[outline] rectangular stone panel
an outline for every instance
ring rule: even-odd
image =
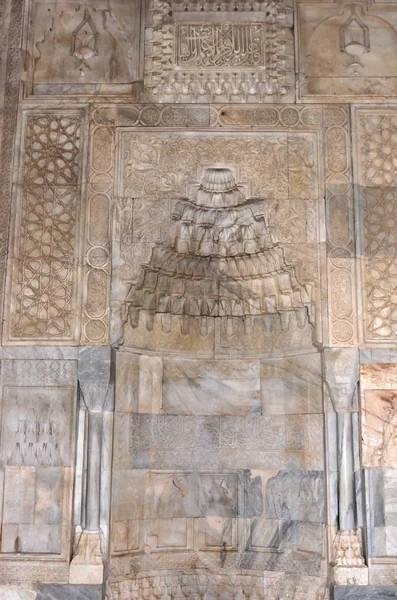
[[[44,554],[55,555],[58,559],[67,560],[71,537],[71,502],[73,486],[75,422],[77,380],[76,361],[70,360],[41,358],[34,359],[21,358],[1,360],[1,433],[0,462],[3,467],[4,483],[2,487],[1,502],[3,507],[1,545],[1,552],[10,555],[28,554],[37,558]],[[53,351],[30,352],[30,356],[50,356]],[[10,356],[29,356],[28,352],[18,351],[10,352]]]
[[[361,336],[364,343],[390,343],[396,340],[397,332],[394,307],[394,257],[396,246],[393,223],[396,216],[397,204],[395,189],[397,175],[395,149],[393,141],[397,122],[397,114],[394,108],[390,107],[361,106],[354,109],[353,115],[355,126],[355,150],[354,155],[356,187],[356,195],[359,268],[360,301],[362,318],[361,327]]]
[[[8,303],[6,343],[72,343],[78,340],[80,294],[79,289],[80,222],[82,193],[82,171],[84,159],[84,129],[83,112],[67,110],[62,112],[24,112],[22,118],[22,135],[17,182],[14,199],[15,213],[12,257],[8,274]]]
[[[73,434],[72,423],[73,423],[75,391],[71,388],[41,387],[14,387],[6,386],[3,390],[3,415],[2,424],[1,459],[3,463],[12,465],[51,466],[72,466],[71,446]]]
[[[200,520],[199,529],[199,549],[208,551],[221,550],[226,551],[237,550],[237,523],[235,519],[218,517],[208,517]]]
[[[260,412],[259,391],[259,361],[199,361],[180,359],[165,359],[163,375],[163,401],[162,408],[163,412],[180,414],[213,415],[217,414],[234,415],[246,415]]]
[[[222,67],[228,69],[241,68],[265,67],[264,45],[265,29],[261,23],[242,24],[238,23],[216,23],[209,25],[205,25],[198,23],[176,24],[175,31],[176,59],[177,67],[190,68],[213,68],[218,69]],[[229,57],[224,49],[231,46],[234,53]],[[212,51],[208,52],[209,47]]]
[[[34,519],[35,494],[36,478],[36,469],[33,467],[7,467],[5,475],[4,497],[3,520],[3,524],[28,524],[33,523]]]
[[[397,325],[394,314],[395,291],[394,286],[394,253],[397,246],[397,240],[393,234],[393,226],[394,220],[397,216],[397,202],[396,189],[392,187],[367,187],[361,189],[359,197],[361,245],[361,258],[362,302],[364,313],[362,326],[364,341],[368,343],[394,342],[397,338]],[[385,236],[385,231],[389,231],[391,225],[390,233]]]
[[[153,415],[135,415],[129,415],[130,444],[126,439],[118,451],[122,454],[128,454],[129,458],[126,464],[135,469],[159,469],[172,467],[183,470],[197,468],[204,469],[213,467],[223,469],[323,469],[323,444],[322,415],[267,416],[233,417],[200,417]]]
[[[268,9],[268,4],[259,2],[251,7],[242,2],[215,4],[189,2],[185,4],[168,0],[164,4],[156,0],[151,0],[149,8],[154,20],[148,21],[145,33],[145,70],[144,79],[146,99],[153,102],[195,102],[199,103],[218,102],[294,102],[293,42],[291,31],[293,17],[290,2],[282,0]]]
[[[32,467],[22,467],[7,467],[5,471],[5,481],[1,552],[8,553],[49,553],[60,554],[63,538],[61,530],[62,504],[64,500],[64,493],[63,486],[54,490],[45,489],[43,481],[48,475],[45,470]]]
[[[144,547],[150,548],[150,552],[185,551],[193,550],[194,545],[193,538],[193,519],[171,518],[169,519],[160,519],[146,520],[141,523],[142,532],[141,537]]]
[[[325,519],[324,479],[322,473],[314,471],[308,472],[281,472],[272,477],[267,481],[266,490],[266,517],[272,519],[285,519],[289,521],[303,521],[317,523],[323,523]]]
[[[261,401],[263,414],[289,414],[322,413],[321,355],[317,354],[309,354],[301,356],[261,362]]]
[[[397,80],[394,66],[396,59],[397,38],[395,30],[397,22],[395,7],[392,2],[351,3],[347,0],[326,2],[312,2],[305,0],[299,0],[297,7],[297,59],[299,78],[298,90],[300,99],[305,102],[334,102],[337,96],[338,101],[345,102],[391,99],[397,95]]]
[[[78,3],[60,4],[38,0],[33,2],[30,15],[28,40],[30,52],[29,73],[35,95],[96,94],[129,95],[133,94],[133,82],[142,78],[143,55],[141,44],[143,17],[139,0],[128,2],[121,0],[113,0],[111,5],[104,2],[93,2],[82,5]]]
[[[259,552],[273,550],[278,550],[280,545],[280,524],[278,520],[272,520],[261,517],[256,517],[258,518],[251,519],[247,550]]]
[[[396,430],[396,424],[397,396],[396,392],[397,372],[395,365],[380,364],[382,365],[362,365],[360,377],[361,411],[362,465],[366,467],[378,467],[395,468],[397,464],[397,453],[395,444]]]
[[[361,600],[364,593],[366,600],[386,600],[389,598],[395,598],[396,594],[395,585],[373,585],[369,586],[336,586],[334,593],[335,600]]]

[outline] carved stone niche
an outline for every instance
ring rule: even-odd
[[[33,94],[43,95],[86,94],[102,94],[129,95],[135,93],[132,83],[142,78],[141,33],[141,0],[112,0],[108,2],[102,0],[90,3],[38,1],[33,0],[28,41],[30,64],[29,68]]]
[[[283,236],[279,222],[273,213],[280,211],[288,218],[289,194],[304,199],[301,217],[304,225],[311,220],[316,232],[317,197],[314,152],[311,137],[299,136],[293,141],[283,134],[196,134],[194,138],[186,134],[124,132],[121,143],[123,147],[122,184],[124,198],[119,203],[121,277],[127,290],[124,306],[124,344],[142,350],[191,353],[202,356],[243,355],[312,347],[319,296],[317,282],[318,264],[316,240],[299,239],[300,244],[281,244],[278,239]],[[305,272],[302,263],[309,256],[313,269]],[[298,169],[300,176],[293,181]]]
[[[397,96],[397,79],[396,75],[397,61],[397,7],[394,0],[387,3],[369,2],[360,0],[353,3],[347,0],[341,0],[330,2],[316,2],[304,0],[298,0],[298,41],[299,97],[306,102],[334,102],[336,97],[341,102],[352,102],[360,100]]]
[[[145,34],[145,94],[148,101],[157,102],[293,102],[295,97],[292,24],[292,8],[290,0],[218,0],[207,2],[200,0],[150,0],[148,23]]]

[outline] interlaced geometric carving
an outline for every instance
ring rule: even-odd
[[[362,131],[361,136],[361,154],[362,158],[361,163],[363,184],[367,186],[395,185],[397,181],[397,117],[390,114],[363,114],[360,119],[360,123]]]
[[[17,337],[40,338],[70,338],[72,334],[72,320],[73,276],[75,264],[76,211],[79,164],[80,117],[51,116],[32,116],[27,121],[23,181],[22,211],[19,232],[17,280],[16,285],[16,317],[13,324],[13,335]]]
[[[80,132],[80,125],[81,121],[79,117],[52,116],[33,116],[28,119],[26,129],[24,176],[24,184],[56,186],[57,185],[77,185],[79,172]]]
[[[397,333],[397,197],[395,188],[374,189],[370,188],[365,191],[364,197],[365,203],[364,225],[365,229],[365,274],[366,284],[365,289],[366,311],[366,334],[369,339],[397,339]]]

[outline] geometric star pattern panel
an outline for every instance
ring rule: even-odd
[[[21,167],[21,183],[22,193],[20,215],[15,238],[15,259],[13,281],[13,300],[11,332],[11,339],[71,341],[75,335],[76,310],[75,306],[78,238],[77,234],[80,197],[81,115],[63,116],[59,114],[44,115],[29,115],[26,121],[24,155],[24,161]]]

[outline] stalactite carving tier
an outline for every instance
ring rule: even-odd
[[[246,199],[242,188],[237,185],[232,170],[228,168],[206,168],[197,189],[193,185],[190,197],[172,200],[172,223],[168,242],[155,245],[149,262],[143,266],[141,279],[137,286],[133,286],[126,300],[131,327],[138,327],[140,315],[144,315],[147,329],[152,330],[155,315],[160,314],[163,332],[171,332],[171,315],[180,315],[182,333],[189,334],[191,320],[198,318],[200,333],[205,336],[208,331],[207,320],[220,317],[227,332],[233,335],[236,324],[234,318],[245,318],[245,333],[253,333],[253,317],[266,317],[265,326],[272,327],[274,319],[281,319],[281,326],[288,329],[289,313],[296,312],[298,325],[303,326],[308,318],[312,320],[314,316],[314,306],[310,286],[301,286],[297,279],[294,267],[286,263],[282,248],[273,242],[266,221],[266,202],[261,199]]]

